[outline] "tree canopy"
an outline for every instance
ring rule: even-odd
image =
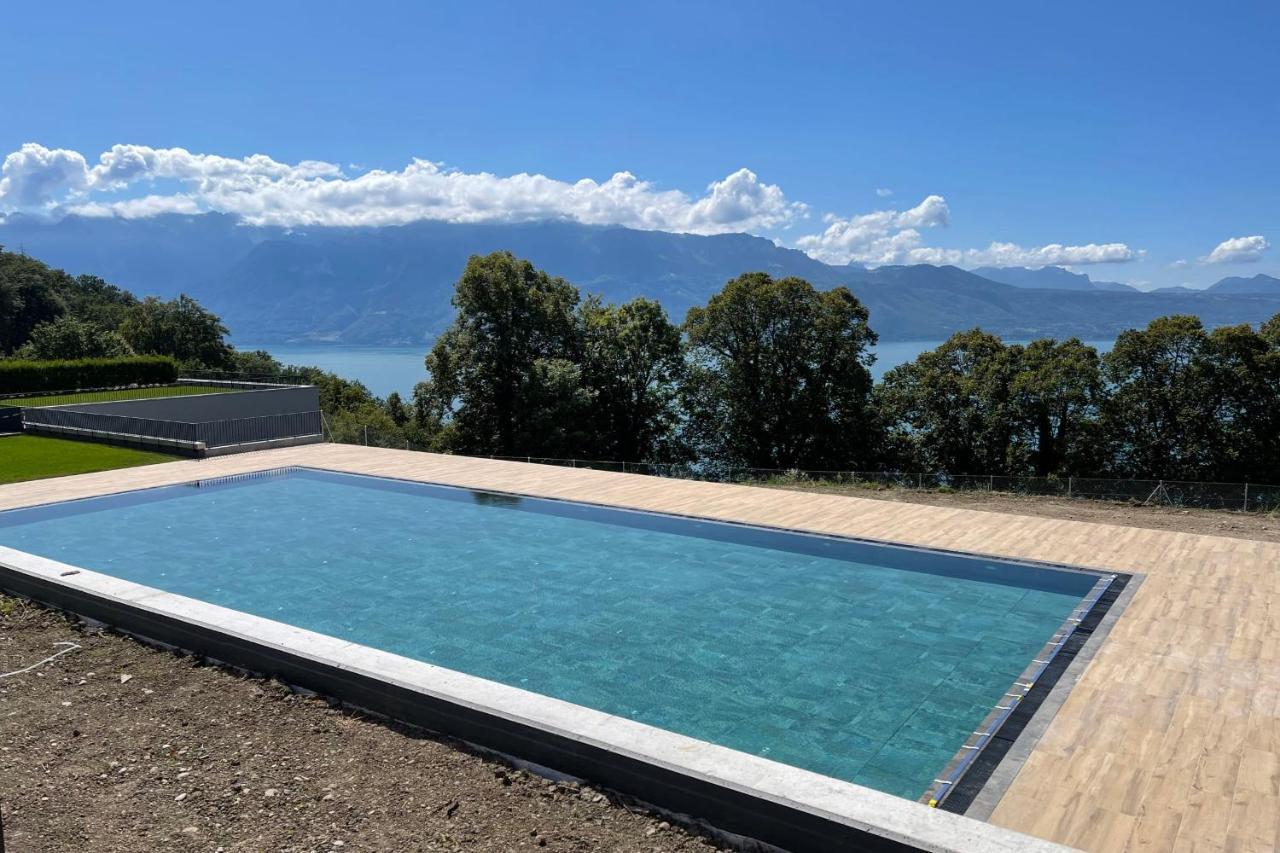
[[[799,278],[774,279],[764,273],[749,273],[730,281],[705,307],[690,309],[685,325],[690,355],[684,393],[689,440],[698,453],[734,463],[769,468],[852,466],[871,462],[875,439],[870,408],[870,346],[876,342],[865,307],[843,286],[820,292]]]

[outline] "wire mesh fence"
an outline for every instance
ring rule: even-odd
[[[832,486],[873,489],[901,489],[944,492],[980,492],[1044,496],[1168,506],[1260,512],[1280,512],[1280,484],[1228,483],[1134,478],[1056,477],[955,474],[940,472],[775,469],[738,466],[712,461],[668,463],[523,456],[488,455],[484,457],[498,460],[707,481],[819,487]],[[430,449],[368,427],[349,427],[331,432],[329,439],[336,442],[424,451]]]

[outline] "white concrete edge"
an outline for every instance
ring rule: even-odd
[[[1066,847],[861,786],[560,700],[365,646],[5,547],[0,545],[0,565],[47,585],[62,587],[143,610],[388,683],[447,702],[536,728],[708,782],[936,853],[998,853],[1002,851],[1065,851]]]

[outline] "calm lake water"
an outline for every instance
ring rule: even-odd
[[[237,348],[245,350],[265,350],[284,363],[319,367],[343,377],[361,381],[375,394],[384,397],[395,390],[407,398],[416,383],[426,378],[424,358],[429,346],[364,346],[301,344],[261,344],[236,342]],[[922,352],[938,347],[943,341],[884,342],[875,347],[876,362],[871,370],[877,382],[891,368],[914,359]],[[1111,348],[1113,340],[1087,342],[1103,353]]]

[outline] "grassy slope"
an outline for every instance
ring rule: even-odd
[[[167,454],[65,439],[28,435],[0,437],[0,484],[33,480],[51,477],[115,469],[171,461],[178,458]]]
[[[46,396],[38,396],[10,399],[0,399],[0,405],[23,406],[51,406],[72,403],[87,403],[163,397],[198,395],[213,393],[226,392],[226,387],[174,385],[146,388],[77,393],[73,394]]]

